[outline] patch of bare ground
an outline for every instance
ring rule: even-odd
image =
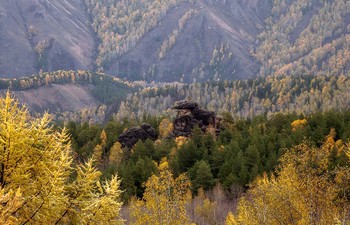
[[[20,102],[25,104],[29,109],[38,112],[47,110],[52,113],[56,112],[71,111],[78,111],[84,108],[94,108],[101,104],[92,96],[90,91],[92,87],[84,85],[85,86],[79,85],[69,84],[61,85],[57,84],[53,84],[49,86],[44,86],[36,89],[32,89],[24,91],[17,91],[13,94],[18,98]]]

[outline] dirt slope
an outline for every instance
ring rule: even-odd
[[[41,112],[49,110],[52,113],[68,111],[79,111],[85,108],[95,108],[101,104],[92,96],[90,91],[91,87],[87,86],[68,84],[60,85],[56,84],[52,84],[52,85],[24,91],[14,91],[13,93],[18,99],[21,103],[25,103],[28,108],[32,111],[37,112]]]
[[[1,77],[16,77],[36,73],[41,69],[45,71],[53,71],[61,69],[93,69],[93,53],[95,44],[92,31],[89,24],[89,19],[82,0],[12,0],[10,1],[0,1],[0,73]]]

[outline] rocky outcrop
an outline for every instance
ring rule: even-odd
[[[173,109],[177,110],[178,112],[177,116],[174,121],[174,129],[171,135],[175,137],[182,136],[189,136],[193,128],[197,126],[204,132],[210,132],[217,135],[220,131],[221,117],[217,116],[215,112],[201,109],[197,103],[192,101],[180,101],[182,102],[177,102]]]
[[[212,111],[205,110],[199,107],[198,103],[191,101],[180,101],[172,108],[178,112],[176,117],[173,123],[174,128],[169,137],[170,138],[181,136],[190,136],[192,131],[195,126],[198,126],[202,131],[206,133],[210,132],[214,135],[219,135],[221,128],[221,117],[216,115],[216,113]],[[119,136],[118,141],[124,149],[124,147],[130,149],[140,140],[144,141],[148,139],[155,141],[158,137],[154,128],[148,124],[144,123],[140,126],[133,127],[123,133]]]
[[[140,140],[145,141],[146,139],[150,139],[154,141],[158,138],[155,129],[148,124],[144,123],[140,126],[133,127],[128,130],[120,135],[118,139],[118,141],[124,149],[125,146],[129,149],[130,149]]]

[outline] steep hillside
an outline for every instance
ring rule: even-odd
[[[269,15],[270,7],[268,2],[255,1],[251,0],[247,1],[217,1],[203,0],[191,2],[185,1],[163,0],[156,3],[152,1],[144,1],[141,5],[136,1],[129,3],[122,1],[102,1],[101,5],[94,1],[86,1],[92,13],[94,28],[101,40],[97,61],[97,65],[108,73],[130,80],[165,81],[182,81],[186,82],[203,81],[210,79],[234,79],[254,76],[258,71],[259,65],[250,54],[250,50],[254,47],[254,40],[262,27],[264,19]],[[107,2],[115,3],[107,5]]]
[[[89,24],[89,17],[85,10],[85,6],[81,0],[63,0],[59,1],[47,0],[16,0],[12,1],[0,1],[0,73],[1,77],[16,77],[36,73],[40,70],[47,71],[53,71],[61,69],[92,69],[94,58],[94,45],[95,47],[93,32]]]
[[[255,50],[254,55],[261,62],[262,66],[260,70],[260,75],[282,74],[295,75],[308,74],[333,75],[348,74],[350,67],[350,1],[346,0],[323,1],[315,0],[302,0],[284,1],[275,1],[270,17],[266,21],[266,25],[264,30],[258,37],[260,44]]]
[[[123,0],[74,0],[70,1],[36,0],[16,0],[0,2],[0,77],[17,77],[42,71],[89,69],[107,73],[129,81],[142,80],[149,82],[195,82],[243,79],[259,76],[278,75],[347,75],[350,63],[350,1],[344,0],[325,1],[311,0],[281,0],[277,1],[237,0],[158,0],[129,1]]]

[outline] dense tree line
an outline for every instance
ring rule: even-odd
[[[125,202],[129,202],[130,207],[151,207],[153,203],[148,205],[147,201],[152,201],[148,195],[155,191],[159,193],[164,190],[164,199],[161,195],[157,201],[175,201],[172,196],[167,197],[165,187],[159,186],[155,182],[163,182],[158,178],[152,177],[164,173],[158,166],[165,162],[167,168],[174,178],[180,177],[186,173],[191,184],[189,188],[193,194],[192,200],[188,200],[192,214],[187,211],[189,217],[201,224],[206,224],[210,219],[223,222],[226,215],[229,210],[233,211],[238,198],[243,194],[243,190],[254,193],[255,189],[249,185],[259,181],[264,174],[271,174],[265,180],[271,176],[277,178],[280,174],[276,169],[287,157],[289,150],[295,146],[303,146],[308,149],[324,148],[325,144],[330,149],[326,156],[328,160],[327,166],[335,170],[341,166],[346,166],[349,160],[344,143],[348,142],[350,135],[348,128],[350,124],[350,111],[331,111],[323,113],[314,113],[306,116],[295,114],[277,114],[268,118],[262,115],[251,119],[235,119],[227,113],[223,115],[224,128],[218,137],[203,133],[196,127],[189,138],[181,137],[174,139],[167,139],[169,119],[143,116],[143,121],[152,124],[160,134],[160,138],[155,142],[148,140],[144,142],[139,141],[132,149],[122,149],[117,140],[118,136],[127,128],[142,122],[133,120],[111,121],[104,126],[98,125],[90,126],[86,124],[80,125],[72,122],[67,125],[72,136],[73,144],[76,154],[76,160],[83,161],[90,157],[96,157],[98,162],[96,166],[103,172],[104,176],[109,177],[117,172],[122,179],[121,187],[124,191],[122,195]],[[248,219],[243,216],[252,211],[250,204],[259,204],[242,199],[238,211],[240,220],[244,225]],[[129,219],[136,221],[142,221],[155,219],[139,212],[135,208],[130,211]],[[136,202],[132,196],[145,199],[140,202]],[[148,208],[150,214],[154,214],[154,208]],[[164,208],[160,205],[157,210],[172,210]],[[347,199],[343,199],[344,203],[348,204]],[[198,207],[199,201],[203,208]]]
[[[186,99],[193,100],[197,102],[205,108],[222,112],[227,112],[236,118],[251,118],[258,115],[267,114],[267,116],[280,112],[289,113],[293,112],[307,114],[319,111],[328,111],[331,109],[345,109],[350,103],[347,89],[350,85],[349,77],[344,75],[338,76],[316,76],[306,75],[304,76],[273,76],[261,77],[245,80],[211,82],[191,84],[171,84],[159,85],[152,88],[148,87],[136,93],[129,100],[121,102],[121,107],[115,115],[115,119],[121,119],[125,116],[133,114],[136,117],[141,117],[145,113],[149,113],[154,115],[171,114],[169,111],[175,101]]]
[[[0,89],[9,89],[13,91],[27,90],[44,86],[48,86],[52,84],[90,84],[94,85],[94,89],[92,91],[93,96],[95,97],[103,103],[108,104],[125,99],[126,94],[130,91],[137,90],[133,88],[137,85],[120,80],[117,78],[101,73],[97,73],[90,71],[79,70],[73,71],[74,70],[68,71],[59,70],[54,72],[45,72],[38,74],[26,77],[9,79],[4,78],[0,79]]]

